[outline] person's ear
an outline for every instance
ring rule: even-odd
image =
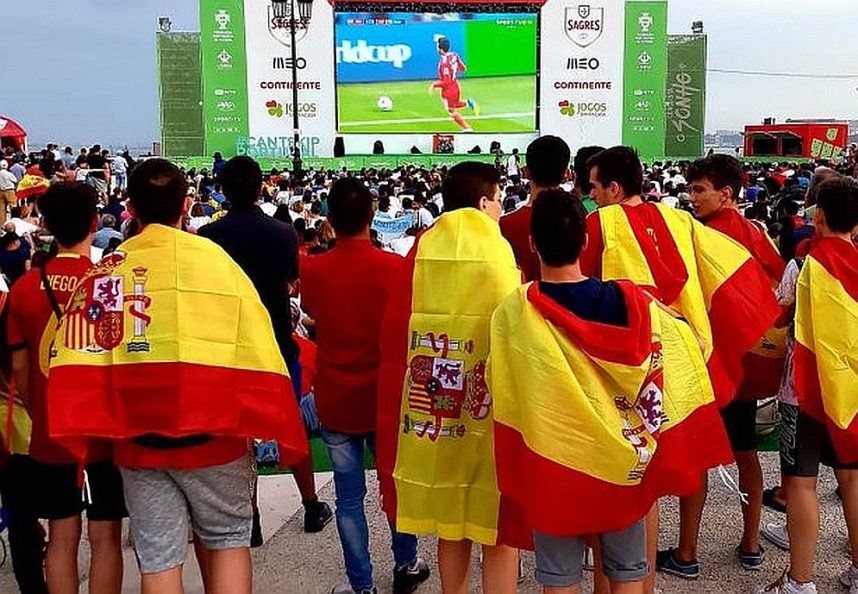
[[[187,215],[190,211],[194,201],[192,197],[188,196],[187,195],[184,202],[183,211],[183,215]]]
[[[538,256],[538,251],[533,240],[532,236],[528,236],[529,247],[531,252],[537,254]]]
[[[131,218],[136,219],[137,217],[136,213],[132,204],[130,200],[129,199],[126,203],[126,209],[129,214]]]
[[[524,178],[529,180],[530,178],[531,180],[529,167],[525,165],[522,169],[522,173]]]
[[[90,233],[94,233],[98,230],[99,216],[97,213],[93,216],[90,227]]]

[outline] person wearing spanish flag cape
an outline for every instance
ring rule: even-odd
[[[833,468],[839,485],[851,551],[851,563],[840,578],[851,594],[858,594],[858,396],[858,251],[854,239],[858,231],[858,181],[840,176],[823,182],[818,189],[814,224],[816,231],[809,254],[804,260],[797,282],[793,371],[797,405],[781,402],[781,468],[787,503],[787,523],[790,547],[790,566],[775,583],[758,591],[774,594],[815,594],[817,589],[813,581],[819,531],[819,508],[817,481],[821,463]]]
[[[632,281],[687,321],[702,343],[704,358],[717,403],[723,408],[732,403],[743,376],[742,360],[779,317],[780,311],[769,278],[747,250],[730,238],[697,222],[689,213],[659,204],[645,203],[641,200],[642,166],[633,148],[618,146],[594,155],[589,161],[592,196],[599,208],[587,218],[588,243],[580,256],[583,274],[604,280],[623,279]],[[689,522],[683,525],[678,549],[663,550],[656,563],[659,569],[687,579],[695,579],[699,574],[696,527]],[[707,486],[705,480],[702,489],[681,501],[683,515],[691,514],[704,505]],[[650,528],[650,547],[655,547],[656,529]]]
[[[736,552],[740,565],[747,570],[759,570],[764,560],[764,550],[760,543],[760,527],[763,503],[763,477],[758,455],[756,440],[757,400],[775,395],[779,389],[786,353],[787,329],[776,322],[742,359],[743,378],[738,388],[736,400],[726,407],[722,413],[738,468],[739,490],[747,495],[747,502],[742,504],[743,524],[743,535]],[[743,185],[743,173],[740,161],[729,155],[716,154],[696,161],[690,166],[687,176],[690,186],[690,201],[696,217],[708,227],[723,233],[747,249],[766,274],[773,292],[777,289],[786,265],[765,230],[743,216],[738,209],[738,201]],[[703,506],[693,504],[681,520],[689,534],[698,533],[702,518]]]
[[[180,230],[181,219],[189,207],[185,175],[167,160],[151,159],[137,167],[129,180],[130,210],[143,230],[86,273],[71,296],[56,334],[48,384],[48,424],[51,438],[85,461],[87,441],[104,438],[113,442],[115,463],[120,468],[144,593],[182,592],[182,566],[186,558],[188,526],[192,525],[205,583],[213,590],[250,594],[252,574],[249,550],[252,520],[251,494],[255,471],[249,453],[248,438],[276,438],[281,444],[281,461],[286,465],[307,455],[308,444],[284,362],[277,345],[269,316],[249,279],[223,250],[213,243]]]
[[[596,535],[600,542],[602,566],[615,594],[642,594],[648,571],[645,518],[658,498],[667,494],[682,495],[697,491],[707,469],[730,461],[730,450],[699,344],[692,329],[630,281],[602,281],[582,275],[578,256],[586,242],[584,207],[572,195],[559,189],[542,192],[532,205],[531,237],[540,258],[541,280],[521,287],[505,299],[495,311],[491,325],[490,385],[495,407],[495,443],[500,490],[524,509],[534,532],[537,580],[548,593],[580,593],[585,535]]]
[[[437,535],[442,592],[453,594],[468,593],[471,550],[474,542],[483,545],[483,587],[485,592],[510,593],[516,592],[518,548],[531,546],[530,528],[523,524],[515,503],[500,494],[496,477],[493,407],[486,374],[490,317],[496,306],[522,282],[512,250],[497,226],[501,211],[499,176],[493,166],[465,161],[450,169],[442,188],[445,213],[417,239],[391,293],[382,339],[378,408],[377,459],[383,507],[397,531],[419,535]]]

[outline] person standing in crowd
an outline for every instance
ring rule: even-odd
[[[59,249],[58,254],[42,266],[27,273],[15,285],[10,294],[7,333],[17,393],[29,411],[32,423],[29,457],[16,457],[12,474],[13,496],[11,510],[31,508],[37,517],[48,520],[50,536],[45,557],[45,567],[48,589],[53,594],[76,594],[78,590],[78,551],[81,538],[81,514],[85,509],[88,521],[87,533],[91,551],[89,576],[90,593],[120,593],[122,580],[121,520],[126,516],[121,476],[111,460],[112,451],[109,445],[94,443],[87,453],[86,478],[91,499],[82,500],[78,482],[77,460],[72,454],[49,437],[47,405],[48,357],[55,329],[65,307],[79,282],[91,266],[89,254],[97,219],[97,196],[91,187],[75,184],[56,184],[40,197],[38,203],[46,228],[54,237]]]
[[[343,178],[334,184],[330,193],[328,218],[337,236],[336,246],[327,253],[307,259],[301,274],[302,307],[315,322],[318,350],[314,394],[323,436],[333,465],[336,494],[337,523],[349,583],[334,587],[333,594],[362,594],[375,592],[369,549],[369,535],[364,506],[366,483],[363,455],[366,445],[375,453],[376,405],[383,312],[388,300],[388,287],[403,265],[402,258],[374,248],[370,242],[369,229],[372,218],[372,196],[364,184],[352,178]],[[397,594],[411,592],[430,575],[428,565],[417,557],[417,538],[392,530],[392,547],[395,561],[393,591]],[[351,308],[342,308],[343,296],[349,299]]]
[[[417,240],[393,289],[385,317],[378,405],[378,468],[384,510],[398,531],[420,535],[438,535],[438,556],[442,591],[451,594],[465,594],[470,588],[471,549],[474,542],[483,546],[483,591],[501,594],[516,592],[519,548],[531,546],[532,538],[518,511],[499,495],[496,478],[492,404],[488,389],[485,365],[489,350],[489,321],[494,308],[521,283],[511,248],[500,233],[501,196],[498,172],[489,164],[463,162],[450,169],[443,186],[445,214]]]
[[[4,159],[0,161],[0,226],[7,220],[7,208],[11,208],[17,205],[17,197],[15,191],[18,181],[19,181],[13,173],[9,171],[8,162]]]
[[[757,452],[756,435],[757,400],[777,394],[783,367],[786,344],[786,331],[773,326],[742,360],[743,376],[737,392],[737,399],[722,410],[723,421],[729,435],[739,473],[739,489],[747,495],[747,502],[743,502],[743,535],[736,552],[740,564],[746,570],[760,570],[764,560],[764,551],[759,541],[763,496],[763,476]],[[739,213],[737,201],[742,188],[742,170],[740,162],[730,155],[714,154],[691,164],[687,176],[692,188],[690,198],[696,217],[708,227],[720,231],[746,248],[767,275],[773,293],[783,275],[785,264],[764,231]],[[690,557],[696,549],[696,542],[689,542],[699,531],[707,494],[704,489],[691,497],[681,500],[681,533],[689,535],[683,545],[693,544],[693,548],[678,548],[673,561],[677,564]]]
[[[89,171],[87,177],[87,182],[95,188],[100,197],[108,195],[108,179],[105,174],[107,166],[107,160],[102,154],[101,145],[95,144],[86,156],[86,161]]]
[[[0,238],[0,271],[6,278],[10,287],[14,285],[26,272],[30,270],[33,252],[31,244],[26,238],[18,236],[14,230],[8,231]]]
[[[130,207],[143,230],[82,278],[70,300],[57,333],[48,386],[48,426],[52,437],[83,461],[88,457],[80,442],[100,438],[113,440],[115,463],[120,467],[144,594],[177,594],[182,592],[182,568],[187,556],[189,523],[192,527],[206,591],[251,594],[252,570],[249,550],[252,523],[251,490],[255,474],[248,450],[249,437],[277,438],[284,460],[294,461],[308,454],[299,413],[269,317],[250,280],[223,250],[178,228],[189,206],[184,177],[176,166],[163,159],[150,159],[136,168],[129,183]],[[193,323],[194,312],[205,312],[207,323]],[[116,321],[128,313],[128,322]]]
[[[506,169],[507,177],[513,184],[518,185],[521,183],[521,172],[519,151],[518,148],[514,148],[512,152],[507,159]]]
[[[75,159],[72,147],[66,146],[60,158],[66,169],[70,171],[74,169],[75,165]]]
[[[121,242],[123,239],[122,233],[116,230],[116,218],[111,214],[104,214],[101,218],[101,228],[95,233],[92,245],[97,248],[101,249],[105,249],[112,239],[117,239]]]
[[[526,282],[538,280],[540,268],[537,254],[533,251],[530,239],[531,205],[537,196],[543,191],[556,188],[567,179],[571,152],[566,142],[557,136],[544,135],[531,142],[526,153],[525,175],[530,182],[530,196],[525,204],[513,212],[500,218],[500,228],[503,235],[510,244],[523,277]]]
[[[129,165],[125,158],[120,154],[115,154],[110,160],[110,161],[115,178],[115,188],[124,191],[127,187],[127,174]]]
[[[775,583],[758,591],[774,594],[815,594],[814,567],[819,535],[819,502],[817,488],[820,463],[833,468],[839,485],[851,551],[851,565],[840,578],[851,594],[858,594],[858,425],[854,405],[854,387],[858,382],[858,375],[853,341],[858,332],[858,252],[853,237],[858,227],[858,181],[839,176],[822,183],[818,190],[814,221],[816,237],[798,278],[796,301],[794,376],[797,406],[781,402],[781,467],[787,502],[787,523],[790,545],[790,566]]]
[[[601,543],[602,566],[614,593],[643,593],[648,570],[644,519],[658,497],[696,488],[703,471],[730,460],[729,444],[721,423],[702,355],[688,326],[664,310],[639,288],[626,281],[601,281],[583,276],[577,259],[586,242],[585,210],[576,197],[561,190],[547,190],[533,200],[532,238],[540,258],[541,280],[522,287],[505,299],[493,314],[491,330],[491,391],[495,404],[495,436],[500,490],[524,509],[535,532],[537,580],[549,592],[578,594],[583,576],[584,535],[596,534]],[[701,440],[708,445],[702,452],[696,445]]]
[[[688,213],[657,204],[644,203],[640,196],[643,174],[641,163],[633,148],[618,146],[599,153],[588,161],[593,197],[599,209],[587,218],[588,243],[581,255],[582,273],[602,280],[627,279],[644,288],[663,304],[687,320],[702,342],[710,378],[719,406],[724,407],[733,400],[742,375],[741,360],[779,316],[780,310],[766,275],[746,250],[727,237],[698,223]],[[660,553],[657,568],[693,580],[700,574],[696,554],[697,534],[682,533],[679,547],[688,556],[677,558],[674,549]],[[651,514],[648,530],[651,555],[657,541],[656,514]],[[757,303],[757,308],[747,308],[747,303]],[[650,580],[648,591],[655,587]]]
[[[293,329],[290,308],[290,291],[298,280],[298,254],[297,241],[294,228],[266,215],[258,206],[262,181],[262,171],[251,157],[239,156],[229,160],[221,170],[220,181],[226,197],[232,205],[229,214],[223,218],[200,228],[199,235],[213,241],[224,249],[253,282],[271,318],[280,351],[290,372],[296,396],[300,398],[301,373],[299,361],[299,349],[292,336]],[[318,500],[313,472],[313,463],[311,454],[291,469],[304,505],[304,531],[311,533],[320,532],[334,517],[327,503]],[[255,541],[261,543],[261,526],[258,515],[258,510],[254,510],[254,530],[258,537]],[[266,257],[273,253],[278,257]]]
[[[588,163],[589,159],[606,149],[604,147],[596,146],[586,146],[579,149],[576,154],[574,160],[574,177],[575,189],[580,193],[582,204],[588,214],[594,212],[597,207],[596,203],[591,196],[592,186],[590,182],[590,169]]]

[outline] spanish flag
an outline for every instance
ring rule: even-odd
[[[732,239],[699,223],[688,213],[660,205],[646,203],[637,206],[613,205],[601,209],[587,217],[590,244],[582,257],[582,269],[586,275],[600,276],[604,280],[627,279],[648,290],[660,301],[684,317],[704,344],[704,354],[717,401],[723,407],[731,402],[743,378],[742,359],[781,315],[769,279],[748,251]]]
[[[529,547],[531,539],[529,528],[515,521],[518,515],[499,494],[495,465],[493,407],[486,376],[490,318],[497,305],[522,282],[510,246],[502,236],[497,222],[471,207],[443,214],[435,225],[419,236],[390,299],[383,336],[378,409],[377,462],[384,510],[399,531],[418,535],[433,534],[448,540],[470,539],[479,543]]]
[[[858,463],[858,247],[838,238],[816,238],[798,279],[796,309],[794,360],[795,387],[801,409],[827,425],[839,461],[845,463]]]
[[[743,380],[738,389],[737,397],[741,399],[758,399],[774,395],[779,391],[787,349],[787,326],[779,327],[772,325],[742,360]],[[723,208],[712,217],[706,220],[706,226],[717,230],[730,237],[747,249],[769,278],[772,287],[775,291],[784,275],[785,263],[767,233],[753,222],[747,219],[736,209]]]
[[[45,193],[50,186],[49,180],[42,176],[39,170],[36,168],[37,173],[32,172],[35,168],[30,167],[27,171],[18,184],[16,190],[16,195],[19,200],[35,197]]]
[[[68,304],[55,340],[48,390],[49,434],[81,456],[81,438],[127,439],[151,433],[173,438],[199,434],[279,440],[285,464],[298,461],[307,454],[308,444],[284,362],[276,342],[269,316],[249,279],[223,250],[210,241],[164,225],[147,225],[141,234],[123,243],[120,250],[100,261],[85,275]]]
[[[560,537],[623,530],[646,515],[658,497],[696,493],[707,469],[732,462],[732,456],[700,348],[689,326],[671,315],[631,282],[619,281],[628,312],[628,325],[623,327],[582,320],[541,292],[536,282],[514,291],[496,310],[491,327],[490,385],[495,405],[495,444],[500,490],[527,511],[527,518],[535,530]]]

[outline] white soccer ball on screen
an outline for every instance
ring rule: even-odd
[[[378,98],[377,102],[377,106],[379,110],[385,112],[393,110],[393,101],[389,96],[383,95]]]

